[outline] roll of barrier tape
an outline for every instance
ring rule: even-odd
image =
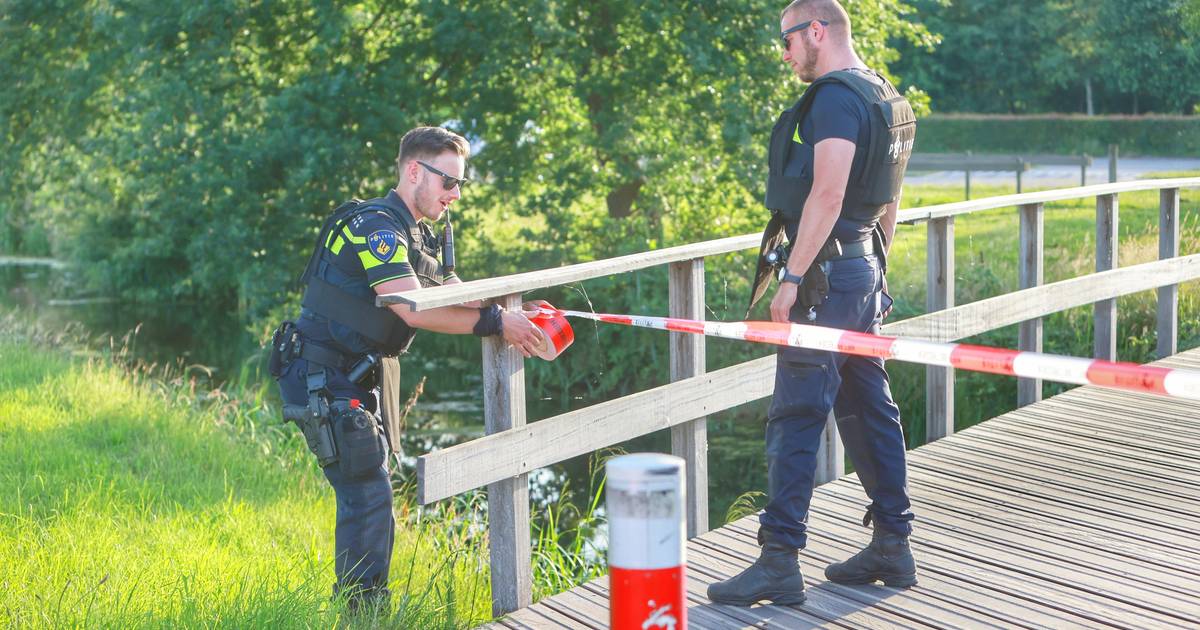
[[[685,547],[686,540],[685,513],[684,459],[651,452],[612,457],[606,464],[606,504],[609,517],[610,625],[611,630],[642,630],[648,628],[687,628]]]
[[[538,311],[529,319],[541,333],[541,340],[538,347],[535,351],[535,355],[545,360],[552,361],[564,352],[574,341],[574,335],[573,330],[566,318],[560,311],[544,300],[537,300],[522,304],[525,311]]]

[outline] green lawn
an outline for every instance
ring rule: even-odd
[[[272,413],[254,400],[235,400],[220,392],[199,394],[185,378],[153,379],[114,366],[109,360],[70,358],[51,346],[12,340],[7,331],[0,345],[0,577],[0,627],[327,627],[344,621],[343,603],[331,601],[334,496],[289,426],[286,433],[267,419]],[[394,612],[384,618],[356,618],[350,626],[466,627],[490,618],[490,595],[477,518],[442,512],[424,519],[402,504],[393,567]]]

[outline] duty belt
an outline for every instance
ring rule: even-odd
[[[875,253],[874,243],[872,239],[846,243],[844,242],[840,243],[841,254],[827,258],[820,259],[816,262],[833,261],[853,258],[864,257]]]
[[[354,363],[355,359],[339,351],[322,346],[305,339],[301,343],[298,356],[306,360],[343,373],[348,372]]]

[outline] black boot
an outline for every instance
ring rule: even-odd
[[[799,605],[805,602],[805,587],[798,563],[798,549],[779,542],[770,532],[760,529],[758,536],[759,543],[762,548],[759,558],[750,567],[728,580],[711,584],[707,591],[708,598],[715,603],[748,606],[765,599],[777,605]]]
[[[844,562],[830,564],[825,570],[825,575],[828,580],[843,584],[866,584],[881,580],[888,587],[909,587],[917,584],[915,561],[911,553],[908,536],[884,531],[876,522],[871,543],[864,549]]]

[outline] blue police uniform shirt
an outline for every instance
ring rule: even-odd
[[[388,203],[400,210],[373,207],[357,214],[340,229],[327,237],[322,254],[322,263],[328,265],[323,278],[350,293],[373,301],[375,296],[374,287],[388,281],[416,275],[409,261],[410,235],[403,225],[391,213],[408,210],[393,189],[387,196]],[[362,336],[338,322],[328,322],[322,317],[316,321],[303,316],[297,324],[304,337],[317,343],[331,344],[350,354],[364,354],[375,351]]]
[[[793,141],[813,147],[821,141],[832,138],[838,138],[854,142],[856,146],[848,182],[861,177],[865,166],[870,138],[870,123],[869,114],[861,98],[848,87],[839,83],[827,83],[819,88],[808,113],[793,133]],[[833,236],[844,242],[860,241],[869,236],[871,226],[866,226],[839,218],[832,231]],[[807,170],[812,173],[813,150],[797,150],[794,146],[784,170],[788,176],[799,177]],[[796,227],[795,223],[788,226],[789,238],[794,237]]]

